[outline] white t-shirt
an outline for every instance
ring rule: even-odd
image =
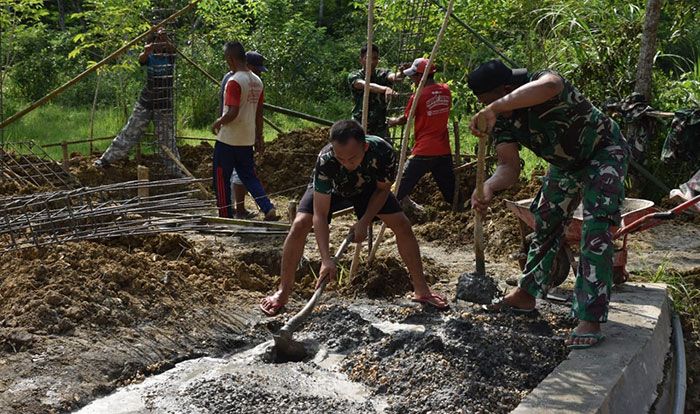
[[[251,146],[255,144],[255,135],[256,113],[259,104],[262,104],[264,98],[263,91],[263,84],[260,78],[251,71],[236,71],[228,80],[225,87],[222,115],[226,113],[231,106],[239,106],[239,111],[237,116],[232,122],[222,125],[216,139],[228,145],[237,146]]]

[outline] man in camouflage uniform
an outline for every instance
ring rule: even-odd
[[[175,63],[175,50],[164,29],[159,29],[151,42],[145,46],[144,50],[138,57],[140,64],[146,66],[147,76],[146,84],[143,89],[127,123],[115,138],[109,147],[95,163],[95,167],[102,168],[108,167],[111,163],[127,157],[129,150],[140,141],[149,122],[153,120],[157,150],[160,154],[164,165],[166,174],[177,177],[184,176],[172,159],[161,149],[160,145],[166,146],[179,160],[179,154],[176,144],[174,129],[173,96],[174,67]]]
[[[517,312],[534,311],[536,296],[541,296],[548,286],[554,259],[563,241],[563,229],[579,202],[583,203],[584,218],[581,240],[581,252],[575,287],[572,314],[579,319],[579,324],[566,343],[570,348],[585,348],[595,345],[603,339],[600,324],[606,322],[612,284],[613,244],[610,225],[619,225],[621,220],[620,207],[624,197],[624,180],[627,170],[629,148],[616,123],[591,104],[579,91],[554,71],[542,71],[530,74],[524,69],[510,70],[501,61],[494,60],[481,65],[469,75],[469,86],[481,102],[488,105],[472,118],[470,126],[473,133],[480,136],[491,134],[498,158],[497,170],[484,184],[484,196],[481,201],[473,193],[471,201],[474,208],[484,211],[496,193],[516,183],[520,175],[519,148],[525,146],[550,163],[543,185],[530,207],[536,222],[535,237],[530,247],[526,265],[518,287],[487,309],[496,311],[509,308]],[[487,131],[478,131],[479,117],[486,121]]]
[[[696,168],[700,167],[700,109],[688,109],[678,111],[674,114],[674,118],[671,125],[671,129],[664,143],[661,158],[663,162],[677,161],[690,163],[690,168]],[[670,199],[677,199],[681,202],[689,200],[700,193],[700,169],[685,183],[680,185],[678,189],[671,190]],[[700,212],[700,202],[691,208],[696,212]]]
[[[377,69],[379,58],[379,49],[377,45],[372,44],[372,55],[369,62],[372,73],[370,81],[370,93],[368,109],[367,133],[371,135],[380,136],[381,138],[388,139],[387,120],[387,105],[389,100],[398,94],[391,87],[396,81],[404,78],[402,72],[394,73],[386,69]],[[363,98],[366,74],[367,52],[367,44],[360,49],[360,62],[362,69],[350,73],[348,77],[348,83],[350,87],[353,98],[354,104],[351,117],[360,123],[362,120]]]
[[[336,276],[337,270],[329,249],[329,226],[333,212],[352,206],[358,219],[351,229],[356,243],[366,239],[368,226],[377,216],[394,232],[399,252],[407,267],[414,290],[414,301],[424,303],[440,309],[449,308],[446,298],[430,291],[425,279],[419,247],[407,217],[402,211],[396,198],[391,192],[392,181],[396,173],[396,156],[390,144],[376,136],[366,135],[360,124],[351,119],[335,122],[330,131],[330,143],[320,151],[310,183],[298,206],[297,214],[284,244],[281,265],[281,279],[278,292],[261,300],[260,308],[267,316],[274,316],[286,304],[293,289],[296,268],[302,256],[307,236],[313,227],[322,260],[319,281]]]

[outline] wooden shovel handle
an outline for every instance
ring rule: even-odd
[[[476,265],[476,274],[485,275],[484,239],[483,232],[483,218],[480,210],[475,210],[474,242]],[[479,201],[483,200],[484,194],[483,188],[485,172],[485,163],[486,137],[479,137],[478,145],[477,158],[476,191],[476,196]],[[480,131],[486,131],[487,127],[484,119],[480,116],[477,120],[477,126]]]

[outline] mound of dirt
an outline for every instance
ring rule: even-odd
[[[418,217],[419,221],[414,224],[414,231],[418,237],[426,241],[433,242],[452,248],[460,248],[472,243],[473,239],[474,211],[468,210],[454,213],[447,204],[443,202],[436,187],[428,177],[424,177],[422,181],[429,181],[423,186],[417,187],[415,200],[425,200],[423,205],[425,212]],[[484,222],[485,246],[488,253],[497,257],[504,257],[518,250],[521,236],[517,217],[504,206],[503,199],[518,200],[534,197],[539,189],[540,183],[538,178],[533,174],[530,180],[521,179],[519,183],[510,189],[498,194],[492,203]],[[473,186],[473,175],[471,187],[462,187],[470,190],[464,194],[470,197]]]
[[[363,264],[359,269],[355,276],[343,290],[344,293],[355,294],[363,294],[370,298],[382,298],[391,297],[404,294],[413,291],[410,275],[401,259],[393,256],[383,255],[378,255],[372,263],[368,266]],[[427,282],[431,284],[438,280],[437,275],[446,273],[443,269],[428,260],[424,260],[424,272]]]
[[[260,266],[246,264],[231,257],[220,255],[206,249],[198,250],[181,235],[167,235],[121,238],[105,244],[93,242],[72,243],[41,249],[28,249],[5,254],[0,269],[0,315],[1,326],[12,328],[20,327],[37,334],[70,334],[77,326],[111,330],[152,321],[165,320],[186,312],[194,301],[214,304],[227,292],[240,289],[263,291],[271,285],[271,280]]]
[[[449,209],[452,205],[448,205],[438,187],[430,174],[426,174],[418,183],[410,195],[411,199],[420,205],[438,207],[442,209]],[[459,183],[462,200],[468,200],[474,190],[476,181],[475,170],[471,169],[463,172],[460,176]]]
[[[298,130],[285,134],[281,134],[273,141],[267,144],[264,154],[256,159],[256,171],[265,188],[268,193],[276,193],[288,190],[284,195],[300,197],[305,191],[304,185],[308,184],[318,154],[321,148],[328,143],[328,128],[318,128],[314,129]]]
[[[73,153],[69,161],[69,171],[85,186],[91,187],[133,180],[137,179],[137,165],[143,165],[149,168],[149,178],[153,180],[171,178],[164,172],[161,156],[154,154],[143,154],[140,163],[133,159],[120,160],[112,164],[107,168],[96,168],[93,164],[100,154],[89,156],[84,156],[78,153]],[[196,146],[184,145],[178,147],[182,164],[197,178],[210,178],[212,173],[212,166],[213,146],[208,142],[203,142]]]
[[[305,192],[303,186],[308,183],[318,152],[328,141],[328,128],[298,130],[279,135],[274,141],[267,143],[264,154],[256,156],[256,171],[267,193],[275,193],[297,187],[284,194],[299,197]],[[138,163],[134,159],[123,160],[113,163],[108,169],[99,169],[93,166],[96,156],[83,156],[75,152],[71,157],[69,165],[70,171],[86,186],[95,186],[132,180],[136,179],[136,168]],[[212,173],[213,145],[208,142],[203,142],[196,146],[182,145],[178,147],[181,162],[196,178],[210,178]],[[140,164],[149,167],[151,179],[167,178],[164,173],[160,156],[153,154],[143,154]]]

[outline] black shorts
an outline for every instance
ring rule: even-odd
[[[376,187],[366,190],[358,196],[348,198],[339,196],[335,194],[331,195],[331,203],[328,218],[330,224],[332,217],[332,213],[353,206],[355,214],[358,219],[362,217],[365,213],[370,199]],[[297,212],[304,213],[313,214],[313,199],[314,189],[309,186],[298,204]],[[403,211],[402,210],[394,194],[390,193],[385,203],[377,214],[391,214]]]

